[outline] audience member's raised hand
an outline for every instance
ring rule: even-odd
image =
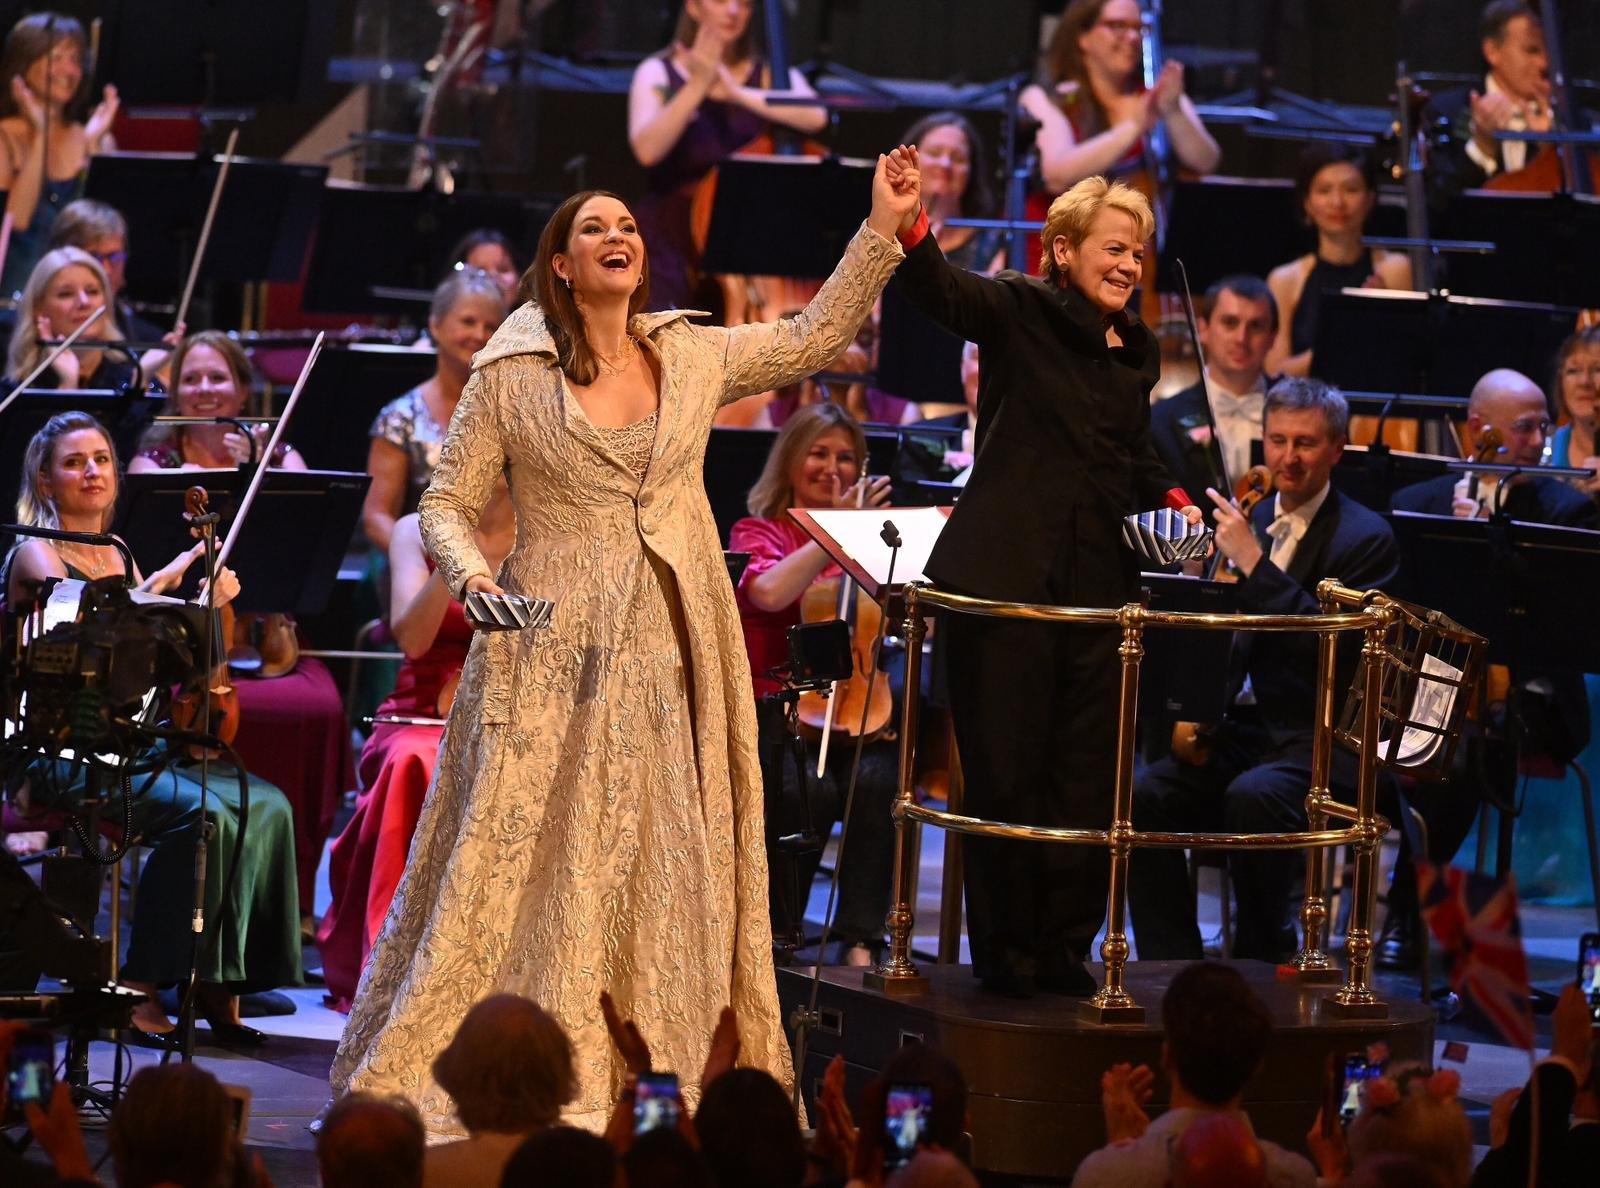
[[[72,1087],[67,1081],[56,1081],[47,1112],[32,1100],[26,1104],[25,1115],[29,1129],[41,1148],[49,1157],[58,1177],[63,1180],[94,1181],[95,1173],[84,1144],[77,1107],[72,1098]]]
[[[614,1002],[608,992],[602,991],[600,995],[600,1004],[604,1020],[614,1046],[623,1060],[628,1073],[635,1077],[651,1069],[651,1054],[647,1043],[637,1026],[631,1019],[623,1021],[617,1011]]]
[[[1523,1092],[1523,1087],[1515,1086],[1500,1093],[1491,1104],[1489,1115],[1489,1133],[1491,1149],[1502,1147],[1509,1138],[1512,1115]]]
[[[856,1126],[845,1098],[845,1063],[841,1054],[834,1056],[827,1067],[816,1101],[815,1134],[808,1156],[808,1179],[832,1177],[842,1179],[848,1176],[857,1140]]]
[[[884,1156],[881,1139],[886,1117],[888,1085],[883,1079],[875,1079],[866,1086],[861,1099],[861,1114],[851,1160],[851,1180],[872,1188],[882,1185],[885,1181]]]
[[[736,1015],[730,1005],[722,1009],[712,1036],[700,1083],[702,1093],[716,1079],[736,1066],[741,1046],[741,1042]]]
[[[634,1137],[634,1114],[637,1090],[637,1076],[630,1073],[625,1080],[607,1123],[603,1136],[616,1152],[619,1158],[625,1155],[631,1147]],[[601,998],[606,1002],[606,995]]]
[[[1337,1118],[1333,1119],[1331,1125],[1325,1125],[1323,1111],[1320,1107],[1316,1118],[1306,1137],[1307,1148],[1317,1169],[1320,1179],[1335,1183],[1343,1179],[1348,1169],[1348,1151],[1345,1131]]]
[[[1102,1104],[1106,1127],[1108,1144],[1134,1140],[1142,1136],[1151,1121],[1143,1108],[1153,1095],[1154,1073],[1145,1065],[1133,1066],[1127,1062],[1114,1065],[1102,1075]]]
[[[1592,1017],[1587,995],[1576,983],[1568,983],[1562,991],[1552,1016],[1552,1036],[1551,1055],[1571,1063],[1580,1085],[1586,1083],[1589,1055],[1596,1029]]]

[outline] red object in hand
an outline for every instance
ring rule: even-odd
[[[1166,494],[1166,500],[1167,506],[1176,511],[1182,511],[1186,506],[1195,506],[1195,501],[1180,487],[1173,487]]]

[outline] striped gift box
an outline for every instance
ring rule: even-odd
[[[545,599],[529,598],[516,595],[496,595],[478,591],[469,591],[466,596],[464,606],[466,618],[474,628],[487,631],[535,629],[548,627],[553,609],[553,602]]]
[[[1126,516],[1122,526],[1123,542],[1146,562],[1154,566],[1164,566],[1204,557],[1213,537],[1212,530],[1203,526],[1192,526],[1180,512],[1167,508]]]

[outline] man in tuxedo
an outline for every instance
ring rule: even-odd
[[[1396,490],[1390,504],[1394,511],[1483,519],[1498,509],[1512,520],[1594,530],[1600,528],[1596,504],[1575,487],[1545,475],[1521,475],[1502,481],[1499,476],[1447,474]],[[1495,462],[1532,467],[1540,465],[1550,424],[1545,394],[1529,377],[1510,369],[1496,369],[1482,376],[1471,391],[1467,424],[1470,440],[1478,440],[1489,428],[1500,432],[1504,445]],[[1428,823],[1429,858],[1438,863],[1449,862],[1471,828],[1481,797],[1483,772],[1499,785],[1516,778],[1514,768],[1500,770],[1509,759],[1502,755],[1497,760],[1469,763],[1447,784],[1417,787],[1411,799]],[[1544,704],[1575,755],[1589,735],[1589,708],[1583,678],[1574,671],[1521,672],[1516,692],[1524,715],[1535,713],[1526,698],[1531,695]],[[1376,961],[1385,968],[1407,969],[1416,965],[1416,894],[1409,837],[1401,840]]]
[[[1205,293],[1205,316],[1198,319],[1199,338],[1206,362],[1205,383],[1198,383],[1154,405],[1151,416],[1151,439],[1166,466],[1187,490],[1194,491],[1216,484],[1220,462],[1230,483],[1237,480],[1250,466],[1252,444],[1262,439],[1262,405],[1268,384],[1263,364],[1278,327],[1278,305],[1266,283],[1258,277],[1240,274],[1217,280]],[[1204,397],[1209,386],[1218,441],[1213,441]]]
[[[1313,614],[1320,610],[1314,587],[1326,576],[1360,589],[1388,588],[1397,576],[1400,554],[1386,521],[1330,487],[1329,477],[1346,444],[1349,410],[1341,393],[1314,379],[1284,378],[1265,394],[1263,448],[1277,493],[1259,504],[1248,519],[1221,492],[1208,491],[1216,510],[1216,544],[1241,574],[1239,592],[1243,609],[1258,613]],[[1311,634],[1245,633],[1237,637],[1230,708],[1213,733],[1210,757],[1198,767],[1169,756],[1150,765],[1136,779],[1132,820],[1138,830],[1256,833],[1306,829],[1305,801],[1310,785],[1317,660],[1316,638]],[[1142,959],[1197,959],[1204,956],[1183,851],[1135,848],[1128,893],[1138,957]],[[1234,956],[1279,962],[1296,949],[1288,896],[1298,855],[1291,851],[1255,851],[1230,854],[1229,864],[1238,905]],[[1345,801],[1354,796],[1354,757],[1337,755],[1331,783]],[[1340,682],[1348,682],[1358,641],[1352,636],[1341,646]]]
[[[978,343],[969,341],[964,343],[960,363],[960,374],[966,408],[962,411],[914,422],[911,427],[932,426],[962,429],[961,442],[946,452],[942,460],[943,471],[938,477],[943,481],[954,481],[963,484],[974,459],[980,366]]]
[[[1446,474],[1395,491],[1391,503],[1393,510],[1474,518],[1486,517],[1498,508],[1513,520],[1590,529],[1600,528],[1596,504],[1576,488],[1552,477],[1525,474],[1508,480],[1502,493],[1498,476]],[[1550,425],[1546,395],[1532,379],[1511,369],[1494,369],[1480,378],[1470,394],[1467,426],[1472,440],[1478,440],[1489,428],[1499,431],[1504,444],[1494,462],[1531,467],[1540,466]]]
[[[1520,0],[1495,0],[1484,8],[1480,21],[1481,48],[1487,71],[1481,88],[1462,88],[1438,94],[1424,112],[1425,124],[1445,135],[1431,157],[1427,178],[1431,205],[1437,207],[1466,189],[1480,188],[1493,176],[1522,169],[1538,151],[1538,144],[1494,139],[1497,131],[1548,131],[1552,128],[1551,90],[1543,31],[1535,7]]]

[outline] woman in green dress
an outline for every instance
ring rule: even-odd
[[[206,932],[201,942],[199,1011],[218,1042],[255,1046],[263,1034],[240,1024],[237,995],[301,981],[297,894],[290,806],[280,789],[257,779],[249,779],[247,826],[236,872],[231,869],[242,816],[239,778],[224,761],[211,762],[204,808],[215,830],[209,843],[205,910]],[[121,981],[153,996],[133,1012],[135,1027],[148,1034],[170,1033],[174,1026],[153,998],[156,988],[185,981],[189,973],[195,826],[203,807],[198,765],[176,759],[134,800],[132,828],[151,852],[140,877],[138,901]],[[17,506],[19,523],[88,533],[106,531],[112,519],[120,475],[114,447],[105,429],[88,413],[68,412],[53,416],[29,443]],[[31,603],[48,579],[96,580],[125,573],[120,553],[114,547],[24,537],[4,564],[5,605],[14,611]],[[132,575],[142,591],[159,594],[174,589],[198,555],[196,547],[148,576]],[[216,581],[219,606],[238,594],[238,578],[224,568]],[[25,786],[33,792],[56,781],[32,779]]]

